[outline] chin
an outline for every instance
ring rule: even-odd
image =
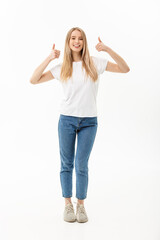
[[[71,50],[75,52],[79,52],[82,51],[83,48],[77,49],[73,48],[75,49],[71,48]]]

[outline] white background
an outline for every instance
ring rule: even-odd
[[[124,0],[74,1],[50,0],[24,1],[20,0],[6,1],[0,3],[0,42],[0,65],[1,69],[0,86],[0,239],[9,240],[73,239],[146,240],[160,240],[160,93],[160,74],[159,70],[160,54],[160,28],[158,22],[160,22],[160,4],[158,0],[146,0],[134,1]],[[130,73],[116,73],[105,71],[100,77],[100,82],[97,99],[98,115],[98,129],[96,139],[89,160],[89,175],[88,196],[84,203],[89,219],[86,224],[63,222],[64,199],[62,198],[59,175],[60,163],[58,136],[59,105],[62,97],[62,89],[60,84],[56,79],[40,84],[32,85],[29,81],[33,72],[49,54],[54,42],[56,49],[61,51],[60,57],[49,64],[45,71],[62,61],[66,34],[70,28],[77,26],[81,28],[86,32],[90,54],[99,57],[107,57],[110,61],[114,62],[107,52],[99,52],[95,49],[99,35],[103,42],[121,56],[126,62],[130,68]],[[74,176],[73,200],[75,208],[75,174]]]

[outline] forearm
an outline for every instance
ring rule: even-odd
[[[30,80],[30,82],[35,83],[40,79],[44,71],[50,62],[51,61],[50,54],[35,70]]]
[[[129,66],[127,64],[122,57],[121,57],[115,52],[110,48],[107,46],[106,45],[105,50],[115,61],[124,72],[130,70]]]

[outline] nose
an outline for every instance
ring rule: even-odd
[[[76,38],[75,43],[79,43],[79,40],[77,39]]]

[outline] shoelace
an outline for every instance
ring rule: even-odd
[[[69,212],[73,212],[73,205],[71,204],[67,204],[66,207],[67,214]]]
[[[82,213],[86,214],[85,210],[84,205],[79,205],[79,208],[78,206],[80,213]],[[66,210],[67,208],[67,212],[70,212],[71,211],[72,213],[73,209],[73,205],[69,204],[68,203]],[[74,199],[73,202],[74,204],[78,204],[77,203]]]
[[[81,213],[87,214],[86,213],[84,206],[85,205],[79,205],[78,207],[78,211]]]

